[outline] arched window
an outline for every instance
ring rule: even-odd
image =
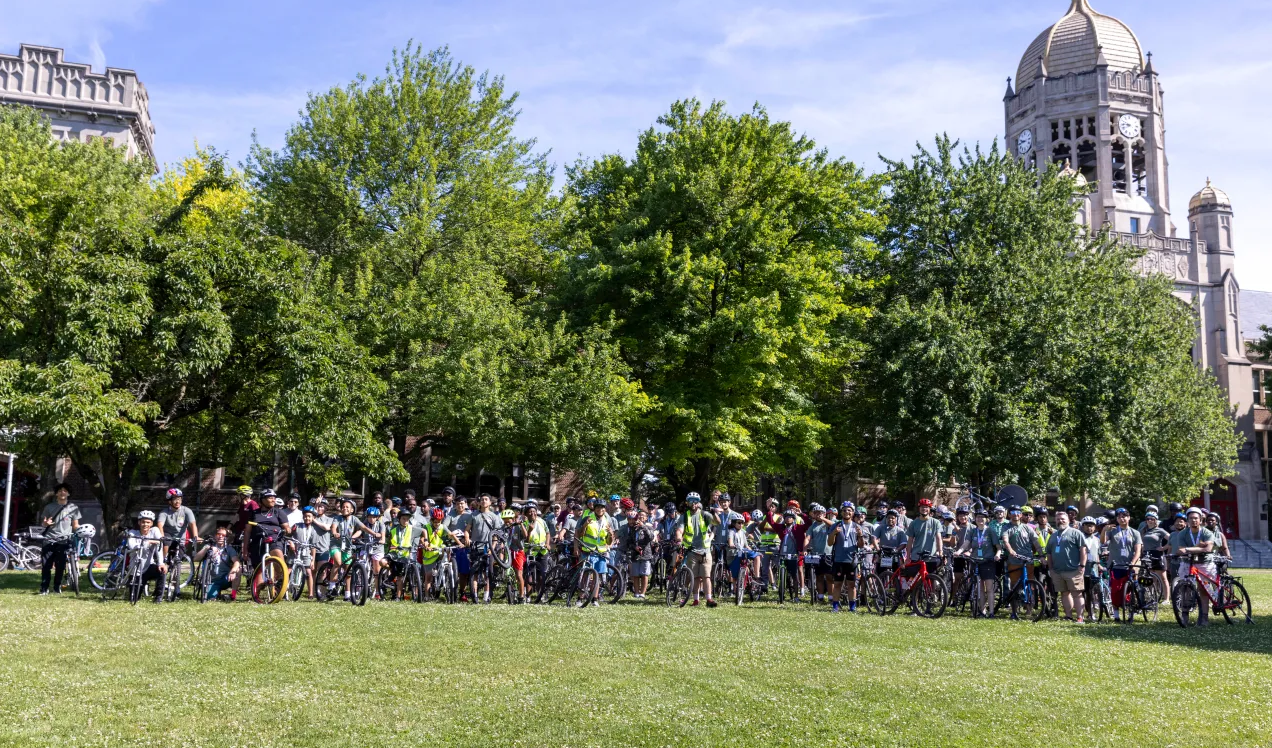
[[[1228,310],[1231,317],[1236,318],[1238,309],[1238,290],[1235,283],[1229,283],[1228,286],[1227,296]]]
[[[1090,184],[1095,184],[1098,180],[1096,145],[1092,142],[1088,141],[1077,145],[1077,161],[1074,167]]]
[[[1115,140],[1111,148],[1112,170],[1112,184],[1115,191],[1127,193],[1127,175],[1126,148],[1124,143],[1119,140]]]

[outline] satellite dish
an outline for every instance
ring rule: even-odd
[[[1016,507],[1022,507],[1028,503],[1028,492],[1019,485],[1012,484],[1004,487],[999,490],[997,498],[999,504],[1009,509]]]

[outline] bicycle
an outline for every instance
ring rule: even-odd
[[[1227,560],[1217,559],[1216,564],[1219,578],[1221,582],[1220,609],[1229,625],[1233,623],[1232,619],[1238,615],[1242,616],[1247,624],[1254,624],[1251,612],[1251,601],[1240,579],[1229,574],[1227,570]]]
[[[1119,622],[1129,625],[1134,623],[1135,616],[1143,611],[1145,621],[1148,621],[1146,596],[1151,594],[1152,586],[1147,589],[1141,585],[1141,571],[1144,567],[1140,564],[1133,565],[1115,564],[1111,566],[1111,572],[1123,572],[1127,574],[1123,589],[1123,600],[1121,606],[1114,606],[1114,611]],[[1154,599],[1154,609],[1156,604]]]
[[[677,569],[667,585],[666,594],[666,603],[670,608],[674,603],[678,607],[685,607],[692,595],[695,583],[695,575],[688,563],[688,554],[682,551],[677,556]]]
[[[102,593],[118,586],[125,567],[127,551],[127,539],[123,538],[115,550],[98,553],[91,558],[86,570],[91,586]]]
[[[339,565],[334,575],[330,574],[330,569],[334,564],[330,561],[324,561],[315,570],[315,593],[318,600],[326,601],[343,599],[340,593],[348,581],[348,601],[357,606],[365,605],[369,592],[369,542],[354,541],[354,557],[346,563]],[[333,577],[320,583],[325,577]]]
[[[1046,590],[1042,583],[1032,576],[1032,569],[1039,558],[1017,554],[1012,557],[1022,561],[1020,577],[1010,585],[1006,594],[998,600],[994,608],[994,615],[1005,606],[1010,606],[1012,619],[1018,619],[1022,613],[1033,622],[1041,620],[1046,613],[1047,607]]]
[[[1172,590],[1172,606],[1177,623],[1184,628],[1189,628],[1200,622],[1202,610],[1200,605],[1209,605],[1213,611],[1221,613],[1229,625],[1235,624],[1235,618],[1242,617],[1248,623],[1253,623],[1249,595],[1239,580],[1217,570],[1213,576],[1198,566],[1209,554],[1189,554],[1189,567],[1187,573],[1178,577]],[[1197,619],[1192,618],[1195,612]]]
[[[732,595],[736,605],[741,605],[745,596],[752,603],[760,598],[760,582],[754,578],[751,569],[751,558],[743,557],[739,566],[738,578],[732,587]]]
[[[286,596],[293,601],[298,601],[304,596],[308,582],[308,574],[312,567],[313,555],[313,545],[309,543],[292,543],[296,546],[288,567],[288,583]]]
[[[176,538],[169,536],[164,536],[164,542],[169,544],[167,556],[168,569],[161,583],[163,584],[162,599],[171,602],[179,599],[181,589],[193,581],[194,574],[193,561],[188,549],[192,541],[187,538]]]
[[[27,545],[25,541],[31,540],[40,534],[25,533],[15,533],[16,542],[0,536],[0,571],[11,568],[16,571],[32,571],[39,570],[41,566],[41,551],[40,546],[35,544]],[[43,528],[30,528],[35,531]]]

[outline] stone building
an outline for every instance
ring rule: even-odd
[[[134,71],[107,67],[103,73],[94,73],[89,65],[64,61],[62,49],[22,44],[17,55],[0,54],[0,104],[19,104],[34,107],[48,115],[55,138],[62,141],[72,140],[85,142],[98,138],[107,138],[131,157],[142,156],[154,162],[154,128],[149,116],[147,91]]]
[[[1014,82],[1009,78],[1004,103],[1006,141],[1019,157],[1041,168],[1048,164],[1067,164],[1091,185],[1080,209],[1080,220],[1094,230],[1107,226],[1123,241],[1145,249],[1140,272],[1162,274],[1173,280],[1176,297],[1198,310],[1199,318],[1193,357],[1198,365],[1212,370],[1228,396],[1238,427],[1245,436],[1235,477],[1218,481],[1193,502],[1217,510],[1230,533],[1251,541],[1268,540],[1266,430],[1272,422],[1258,385],[1263,367],[1247,358],[1245,339],[1257,336],[1258,324],[1272,322],[1272,314],[1257,320],[1243,319],[1243,310],[1250,309],[1235,274],[1234,211],[1228,196],[1208,182],[1190,201],[1187,211],[1187,234],[1181,237],[1171,213],[1163,84],[1150,54],[1145,54],[1136,35],[1121,21],[1093,10],[1087,0],[1073,0],[1065,15],[1035,38],[1021,58]]]

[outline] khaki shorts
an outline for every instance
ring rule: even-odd
[[[1084,588],[1083,570],[1077,570],[1066,572],[1053,571],[1048,572],[1057,593],[1067,593],[1082,592]]]
[[[700,555],[692,551],[688,551],[686,555],[690,569],[694,573],[695,578],[706,577],[710,576],[712,569],[712,557],[710,551]]]

